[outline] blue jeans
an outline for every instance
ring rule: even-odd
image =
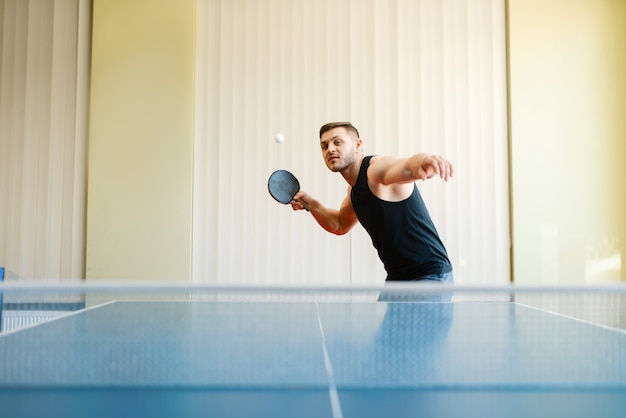
[[[448,284],[453,284],[454,280],[453,273],[451,270],[450,272],[437,274],[433,274],[422,276],[418,278],[411,280],[411,282],[421,282],[425,281],[430,282],[436,282]]]
[[[395,302],[450,302],[452,295],[452,290],[438,290],[428,289],[428,291],[421,291],[416,286],[416,291],[384,290],[379,295],[378,301]],[[386,286],[403,285],[410,286],[422,284],[426,284],[430,285],[437,284],[447,285],[447,287],[452,286],[454,282],[453,271],[445,273],[431,274],[419,277],[411,280],[395,282],[386,282]]]

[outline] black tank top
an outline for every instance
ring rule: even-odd
[[[372,156],[367,156],[363,160],[356,184],[352,187],[351,196],[352,204],[359,221],[369,234],[382,262],[387,272],[387,280],[409,280],[418,279],[425,275],[446,273],[453,270],[447,254],[445,247],[440,239],[422,198],[416,185],[410,197],[400,202],[389,202],[376,197],[369,188],[367,178],[367,172]]]

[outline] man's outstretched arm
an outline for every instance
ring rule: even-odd
[[[422,153],[406,158],[402,158],[386,156],[381,157],[372,162],[368,170],[368,179],[372,182],[385,185],[408,183],[420,180],[426,180],[438,175],[447,182],[453,175],[453,166],[448,160],[441,156]]]

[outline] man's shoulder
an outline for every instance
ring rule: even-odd
[[[368,178],[380,176],[384,175],[387,170],[392,167],[402,159],[398,157],[389,155],[373,155],[369,161],[368,172]]]
[[[375,164],[388,164],[392,165],[397,162],[407,158],[404,158],[392,155],[371,155],[370,158],[370,165]]]

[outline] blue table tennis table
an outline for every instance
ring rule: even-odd
[[[421,417],[626,417],[626,331],[622,328],[550,311],[508,298],[502,300],[386,301],[313,297],[289,298],[185,297],[132,295],[88,298],[83,308],[54,319],[0,334],[0,416],[8,418],[37,417],[224,417],[314,417],[318,418]]]

